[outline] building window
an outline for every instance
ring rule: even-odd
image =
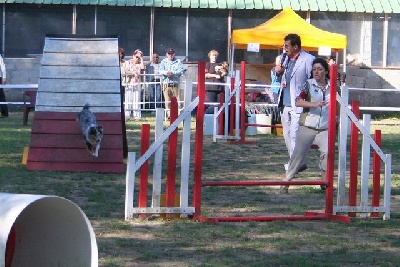
[[[389,18],[388,25],[388,47],[387,52],[388,50],[387,61],[387,66],[392,67],[399,67],[400,65],[400,56],[399,52],[400,48],[400,38],[399,34],[400,30],[400,14],[390,14],[388,20]]]
[[[200,9],[193,9],[189,11],[189,38],[188,42],[189,52],[189,61],[208,61],[207,55],[210,50],[214,49],[218,51],[219,53],[218,61],[226,61],[228,57],[227,52],[227,45],[228,35],[227,31],[228,25],[228,10]]]
[[[383,48],[384,30],[383,28],[384,24],[384,14],[374,14],[372,15],[371,44],[371,66],[383,67]]]
[[[176,9],[156,8],[154,12],[154,53],[158,53],[159,55],[164,56],[169,48],[174,48],[177,56],[186,56],[186,23],[187,9]]]
[[[149,55],[150,23],[150,8],[134,7],[118,7],[98,6],[97,17],[97,35],[119,35],[119,46],[125,48],[125,54],[128,56],[132,55],[134,50],[139,49],[143,51],[144,55]]]
[[[5,22],[6,26],[5,35],[5,57],[28,57],[36,55],[41,55],[43,51],[44,41],[46,34],[72,34],[72,24],[71,20],[72,10],[72,6],[60,5],[28,5],[15,4],[11,5],[6,5],[6,11]]]
[[[330,12],[311,12],[311,24],[320,29],[334,33],[346,35],[347,39],[347,46],[346,50],[347,54],[353,55],[353,56],[361,54],[360,43],[360,35],[355,33],[360,33],[362,28],[362,24],[364,17],[359,13]],[[339,54],[337,60],[338,64],[343,64],[343,51],[339,51]],[[335,55],[335,51],[332,51],[332,55]]]
[[[87,6],[77,5],[76,8],[77,17],[76,20],[76,34],[87,35],[94,35],[95,33],[95,6]]]

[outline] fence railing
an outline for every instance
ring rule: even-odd
[[[38,84],[0,84],[0,88],[3,89],[21,90],[23,91],[31,89],[33,89],[37,90],[38,88]],[[20,105],[24,104],[24,102],[18,101],[8,101],[4,102],[0,102],[0,104],[15,105]],[[26,103],[29,104],[29,102]]]

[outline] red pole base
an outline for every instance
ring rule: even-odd
[[[252,216],[230,217],[209,217],[199,216],[198,219],[199,222],[208,222],[213,224],[217,224],[221,222],[240,222],[253,221],[257,222],[280,221],[284,220],[285,221],[296,221],[319,220],[328,220],[339,221],[345,223],[350,223],[350,217],[342,215],[331,215],[323,213],[307,212],[303,215],[293,215],[271,216]]]
[[[228,143],[231,144],[254,144],[257,142],[253,141],[249,141],[235,140],[228,140]]]

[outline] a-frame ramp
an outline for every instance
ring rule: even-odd
[[[120,74],[117,37],[90,37],[68,36],[46,36],[41,65],[37,99],[32,129],[26,168],[30,170],[47,170],[116,173],[124,172],[123,152],[126,145],[125,124],[121,111]],[[103,126],[104,134],[99,153],[99,157],[95,158],[87,151],[77,119],[78,114],[86,103],[90,103],[90,109],[96,116],[98,123]]]

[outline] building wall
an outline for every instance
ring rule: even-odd
[[[362,68],[354,66],[347,66],[347,85],[351,88],[358,88],[387,89],[400,88],[400,83],[398,79],[400,75],[400,70],[382,69],[376,69]],[[36,84],[39,82],[40,68],[40,58],[4,58],[6,66],[8,84]],[[350,100],[359,100],[361,106],[381,106],[400,107],[400,89],[399,93],[393,92],[378,92],[364,93],[366,91],[352,92]],[[246,68],[246,83],[257,83],[270,84],[270,70],[273,64],[248,64]],[[5,89],[7,101],[22,101],[22,90],[14,89]],[[197,64],[193,63],[184,63],[186,71],[185,77],[197,81]],[[235,68],[240,70],[240,64],[236,64]]]

